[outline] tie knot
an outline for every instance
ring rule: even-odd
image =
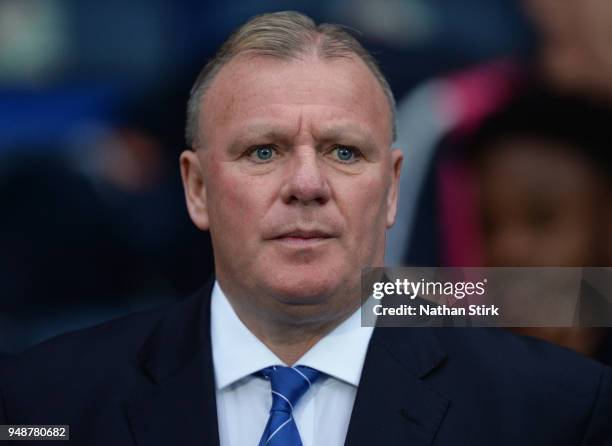
[[[287,367],[281,366],[274,366],[263,369],[260,373],[271,382],[272,396],[272,406],[271,411],[281,411],[291,413],[295,405],[303,395],[319,377],[321,373],[314,369],[304,366]]]

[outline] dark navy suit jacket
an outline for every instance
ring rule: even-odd
[[[441,445],[540,445],[612,445],[612,383],[609,369],[566,350],[536,340],[520,337],[498,330],[467,328],[376,328],[370,343],[346,439],[346,445],[420,446]],[[155,310],[136,314],[91,328],[60,336],[3,363],[0,372],[0,424],[70,424],[70,444],[92,446],[219,445],[210,336],[210,285],[189,299]]]

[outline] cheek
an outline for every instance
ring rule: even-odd
[[[337,202],[351,229],[352,233],[361,238],[360,242],[365,242],[373,237],[373,234],[377,234],[384,231],[386,227],[386,184],[383,177],[379,174],[362,177],[357,181],[352,179],[337,185]]]
[[[384,210],[386,207],[386,201],[387,185],[381,173],[377,172],[376,174],[365,177],[361,183],[351,189],[354,196],[355,202],[360,202],[364,212],[371,216],[379,215],[383,218]]]
[[[548,242],[551,251],[556,252],[559,258],[563,260],[564,264],[584,266],[592,264],[594,248],[598,245],[595,235],[596,231],[594,230],[596,223],[587,213],[577,213],[569,211],[565,211],[560,216],[556,231],[552,231]]]
[[[211,233],[218,229],[217,233],[231,234],[231,239],[241,244],[240,234],[249,233],[256,234],[253,230],[253,224],[260,221],[265,209],[265,189],[251,177],[245,176],[232,169],[225,169],[221,166],[211,171],[207,187]],[[230,231],[223,229],[231,229]]]

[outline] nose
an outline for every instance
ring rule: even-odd
[[[522,266],[538,266],[534,250],[534,240],[527,234],[523,231],[515,229],[506,229],[493,236],[489,237],[488,244],[489,263],[493,266],[517,267]]]
[[[311,205],[315,204],[322,205],[329,201],[331,194],[330,187],[324,170],[325,166],[323,165],[315,148],[307,146],[295,148],[292,158],[289,163],[284,184],[281,190],[281,197],[286,204],[292,204],[297,203],[305,205]]]

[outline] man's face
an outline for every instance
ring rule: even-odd
[[[263,56],[240,55],[223,67],[204,96],[200,121],[203,148],[182,153],[181,164],[190,214],[198,228],[211,230],[217,279],[234,304],[249,312],[300,322],[339,318],[358,307],[360,272],[364,266],[383,265],[385,232],[395,219],[398,180],[402,156],[400,150],[390,150],[392,132],[389,107],[382,89],[362,61],[351,58],[321,60],[313,56],[304,60],[282,61]]]

